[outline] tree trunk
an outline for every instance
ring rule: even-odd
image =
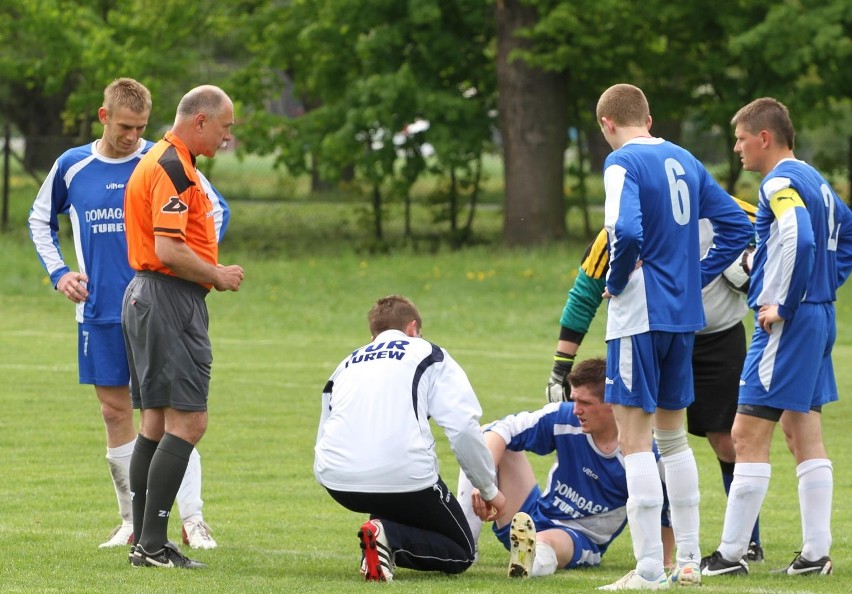
[[[0,103],[0,110],[9,122],[13,124],[24,138],[26,143],[22,164],[29,173],[43,172],[49,170],[56,158],[67,149],[91,139],[90,134],[85,138],[79,138],[68,135],[63,128],[62,114],[70,89],[66,89],[54,95],[44,95],[41,88],[29,88],[22,83],[12,84],[9,94],[13,99]]]
[[[500,130],[503,144],[505,199],[503,237],[505,244],[515,246],[539,244],[566,238],[564,187],[564,155],[567,145],[568,107],[568,79],[564,73],[552,73],[530,67],[520,60],[512,59],[511,51],[528,46],[528,42],[515,36],[516,29],[533,25],[537,20],[537,11],[520,0],[496,0],[498,105]]]

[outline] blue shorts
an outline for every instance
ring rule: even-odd
[[[657,407],[668,410],[680,410],[690,405],[694,399],[692,367],[692,357],[695,334],[691,332],[685,333],[674,333],[658,331],[652,331],[615,339],[607,341],[605,401],[613,404],[641,408],[648,413],[653,413]]]
[[[558,529],[563,531],[572,539],[574,546],[574,553],[570,562],[564,566],[565,569],[598,566],[603,554],[600,547],[582,533],[554,522],[542,514],[538,502],[541,496],[541,489],[536,484],[533,488],[521,507],[519,511],[523,511],[531,516],[537,532],[552,529]],[[508,551],[510,548],[510,532],[511,522],[500,528],[493,522],[492,529],[496,536]]]
[[[808,413],[811,408],[823,405],[838,399],[831,355],[836,336],[835,311],[833,304],[801,303],[793,318],[772,325],[771,335],[759,327],[756,315],[752,341],[745,360],[739,388],[739,404],[757,405],[803,413]]]
[[[121,324],[93,324],[84,322],[78,325],[78,360],[79,384],[91,384],[99,386],[127,386],[129,382],[129,370]]]

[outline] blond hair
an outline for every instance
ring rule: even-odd
[[[119,107],[124,107],[137,114],[150,112],[152,105],[151,95],[148,89],[136,80],[129,78],[117,78],[105,88],[104,93],[103,106],[109,114]]]

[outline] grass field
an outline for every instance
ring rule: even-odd
[[[210,566],[194,572],[133,569],[126,562],[126,551],[97,549],[118,518],[104,455],[103,428],[92,387],[77,385],[74,308],[49,288],[17,214],[12,232],[0,237],[0,257],[6,278],[0,293],[0,450],[0,592],[187,592],[222,593],[395,591],[400,592],[559,592],[569,589],[588,591],[617,578],[634,566],[628,534],[615,541],[599,569],[559,573],[549,578],[518,583],[504,578],[507,554],[487,531],[482,534],[480,563],[461,576],[448,577],[398,570],[394,584],[365,584],[358,577],[359,548],[355,534],[363,518],[338,507],[313,479],[311,468],[321,388],[339,360],[368,338],[365,315],[375,297],[398,292],[412,297],[424,315],[424,336],[448,349],[465,368],[481,400],[485,420],[541,405],[562,306],[582,246],[568,245],[518,252],[483,246],[459,252],[406,253],[379,257],[359,257],[329,234],[312,256],[306,248],[290,252],[286,237],[262,250],[264,256],[223,246],[222,262],[243,264],[247,277],[241,292],[209,296],[215,362],[210,400],[210,427],[199,448],[203,458],[205,514],[221,547],[192,555]],[[767,558],[748,578],[707,579],[702,592],[843,592],[852,560],[850,543],[852,435],[847,428],[852,378],[852,292],[843,290],[838,305],[839,341],[834,353],[842,401],[826,408],[824,433],[836,469],[833,526],[836,575],[825,579],[795,579],[769,575],[769,569],[787,564],[801,545],[794,465],[779,434],[773,445],[773,476],[761,519]],[[705,441],[693,439],[701,476],[702,545],[708,553],[718,544],[725,504],[718,466]],[[603,354],[603,314],[596,321],[580,353],[587,356]],[[437,428],[444,479],[453,486],[459,469]],[[249,212],[256,206],[234,204],[233,233],[248,233],[241,225],[262,223]],[[549,460],[533,460],[542,483]],[[179,538],[179,524],[173,521],[171,538]]]

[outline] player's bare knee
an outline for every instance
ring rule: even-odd
[[[131,408],[118,408],[102,402],[100,406],[103,420],[107,427],[120,427],[128,424],[132,430],[133,420],[133,412]]]

